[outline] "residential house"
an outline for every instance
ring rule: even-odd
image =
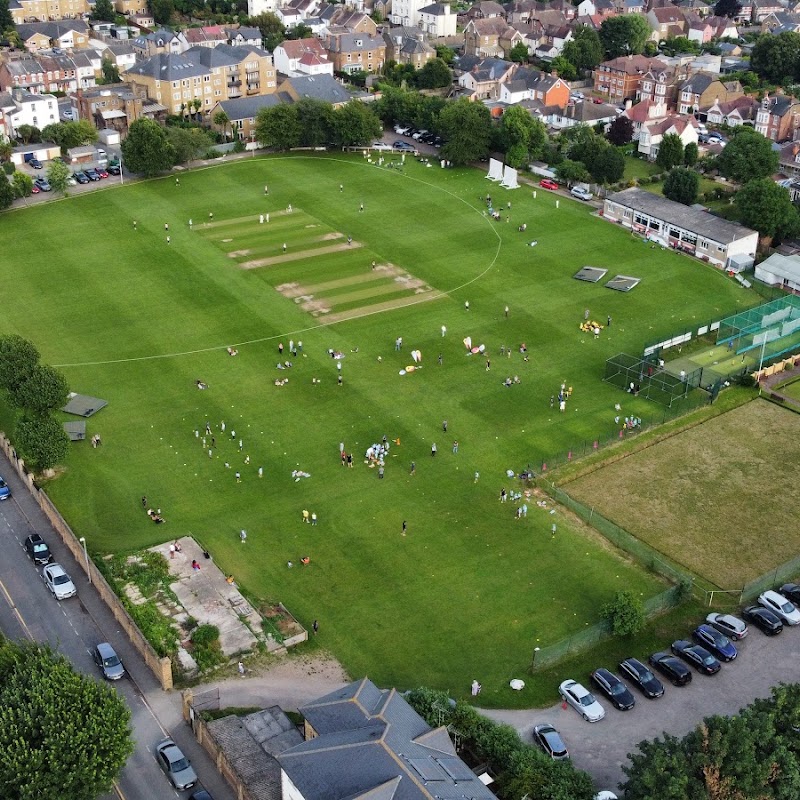
[[[274,68],[280,73],[290,76],[328,74],[332,76],[334,71],[333,62],[328,58],[328,53],[319,39],[315,38],[308,39],[285,40],[273,50]]]
[[[277,92],[272,94],[248,97],[243,97],[219,102],[212,108],[210,116],[212,120],[218,111],[224,111],[229,120],[230,129],[235,137],[244,142],[253,141],[255,137],[256,118],[261,109],[274,107],[283,101]]]
[[[638,143],[638,152],[651,161],[656,160],[664,136],[671,134],[679,137],[684,146],[691,143],[698,144],[698,124],[693,116],[682,116],[672,115],[661,121],[649,122],[642,125]]]
[[[508,25],[504,18],[498,16],[489,18],[479,18],[470,20],[464,28],[465,54],[485,57],[499,57],[507,54],[515,44],[523,41],[523,36],[518,30]]]
[[[326,45],[328,56],[334,65],[334,71],[349,73],[362,71],[369,73],[379,72],[385,62],[386,45],[382,38],[368,34],[344,32],[329,34]]]
[[[779,152],[779,164],[780,172],[790,178],[800,178],[800,142],[792,142],[783,146]]]
[[[368,34],[372,36],[376,36],[378,32],[378,26],[371,16],[363,11],[336,4],[329,5],[333,11],[333,15],[329,21],[329,29],[333,30],[333,26],[337,26],[349,32]]]
[[[108,59],[116,66],[121,75],[136,63],[136,55],[131,46],[128,42],[103,42],[101,47],[94,48],[100,53],[101,59]]]
[[[703,18],[711,15],[714,7],[714,2],[710,3],[705,0],[681,0],[675,4],[688,13]]]
[[[742,226],[713,215],[706,211],[692,208],[639,188],[635,187],[609,195],[604,201],[603,210],[604,218],[642,234],[656,238],[674,249],[693,255],[718,267],[725,268],[731,258],[742,255],[755,257],[758,241],[758,233]]]
[[[617,8],[613,0],[594,0],[596,13],[601,19],[605,19],[614,16],[618,13]]]
[[[183,32],[172,32],[164,27],[154,32],[142,34],[131,41],[134,51],[142,58],[149,58],[156,55],[164,54],[179,55],[189,49],[190,45]]]
[[[467,17],[470,19],[476,19],[505,18],[506,12],[503,6],[493,0],[478,0],[467,10]]]
[[[667,69],[665,62],[642,55],[627,55],[601,63],[594,71],[594,91],[600,94],[607,95],[610,102],[619,102],[637,97],[643,77],[652,71]]]
[[[145,17],[149,17],[149,24],[145,27],[151,27],[155,25],[154,20],[149,12],[147,0],[114,0],[113,4],[116,11],[120,14],[130,18],[140,15]],[[136,22],[137,26],[143,23]]]
[[[615,106],[605,103],[597,104],[591,101],[570,102],[556,114],[548,123],[553,127],[560,130],[581,125],[594,126],[598,124],[610,124],[620,114]]]
[[[455,37],[457,32],[457,22],[456,15],[452,12],[450,4],[436,2],[419,9],[419,26],[430,38]]]
[[[755,130],[773,141],[780,141],[792,139],[798,127],[798,118],[800,114],[800,103],[792,96],[779,94],[771,97],[768,95],[763,98],[756,113]]]
[[[646,17],[653,31],[650,38],[657,42],[672,37],[685,36],[688,30],[688,26],[685,14],[678,6],[668,6],[670,7],[653,8],[647,13]]]
[[[303,21],[304,19],[315,15],[320,5],[319,0],[290,0],[287,3],[280,5],[273,10],[286,27],[293,27]]]
[[[280,98],[295,102],[305,98],[318,100],[329,103],[336,109],[354,100],[369,101],[373,97],[364,92],[352,92],[345,88],[339,81],[328,75],[320,75],[318,76],[305,76],[289,78],[282,83],[279,88]]]
[[[150,30],[155,28],[155,21],[153,16],[147,11],[140,11],[142,12],[132,14],[128,19],[129,24],[138,28],[141,30]]]
[[[746,124],[753,125],[759,105],[758,101],[754,98],[743,95],[730,100],[721,102],[716,101],[706,110],[706,120],[708,124],[720,125],[724,124],[730,127],[736,127]]]
[[[304,718],[304,742],[281,752],[276,757],[281,768],[281,797],[293,800],[330,800],[336,798],[392,797],[407,800],[494,800],[494,796],[475,773],[458,756],[445,726],[431,728],[395,689],[380,690],[366,677],[298,709]]]
[[[643,127],[654,122],[664,120],[668,114],[666,103],[662,100],[658,101],[643,101],[631,106],[630,101],[626,102],[626,109],[621,114],[632,121],[633,127],[633,131],[632,135],[633,141],[639,141]]]
[[[219,45],[228,43],[228,35],[224,28],[218,25],[211,26],[188,28],[183,32],[187,42],[191,46],[200,46],[213,48]],[[257,44],[260,46],[261,42]]]
[[[279,5],[278,0],[248,0],[248,6],[247,13],[250,18],[269,12],[277,14]]]
[[[382,35],[386,45],[386,61],[394,61],[399,64],[411,64],[416,69],[420,69],[429,61],[436,57],[436,50],[425,41],[425,36],[421,28],[410,28],[402,26],[395,26],[391,27],[385,26]]]
[[[20,127],[26,125],[42,129],[48,125],[58,123],[59,117],[57,98],[50,94],[32,94],[21,88],[13,88],[5,96],[7,105],[4,106],[3,114],[5,122],[5,129],[9,138],[15,138]]]
[[[623,0],[622,9],[622,13],[627,14],[644,14],[646,9],[646,3],[642,0]]]
[[[753,0],[752,5],[752,22],[758,24],[768,17],[773,14],[780,14],[786,10],[782,4],[776,0]]]
[[[89,40],[89,29],[86,23],[80,20],[63,20],[56,22],[39,22],[19,24],[16,29],[26,49],[33,52],[49,49],[54,46],[65,50],[87,47]]]
[[[513,0],[505,5],[505,15],[508,22],[513,25],[520,23],[525,24],[529,23],[536,14],[541,4],[534,0]]]
[[[676,103],[680,85],[690,75],[690,68],[677,62],[670,63],[665,60],[652,63],[651,68],[642,78],[636,97],[641,101],[647,101],[664,102],[668,107],[673,107]]]
[[[458,84],[465,89],[471,100],[499,99],[500,93],[500,84],[507,80],[513,72],[516,65],[512,62],[496,58],[487,58],[479,61],[470,69],[459,76]]]
[[[14,58],[6,53],[0,61],[0,91],[9,92],[16,88],[20,88],[31,94],[41,94],[46,93],[45,80],[45,74],[38,59],[31,56],[21,56]]]
[[[143,86],[124,82],[117,84],[108,84],[78,91],[73,98],[80,118],[90,120],[98,130],[111,129],[115,130],[123,136],[127,135],[131,123],[141,118],[148,118],[161,123],[165,122],[167,114],[167,107],[149,97]]]
[[[727,37],[738,39],[739,34],[735,24],[732,20],[726,17],[710,16],[705,18],[694,17],[690,22],[687,34],[687,38],[691,41],[695,41],[701,44],[709,43],[712,39],[717,39]]]
[[[764,18],[760,24],[761,33],[797,32],[800,28],[800,17],[798,14],[786,11],[782,11],[778,13],[771,13]]]
[[[541,60],[549,62],[561,54],[567,42],[573,38],[573,29],[567,24],[562,25],[544,25],[535,47],[534,46],[533,55]]]
[[[724,102],[743,96],[744,92],[741,84],[737,81],[722,82],[716,75],[701,72],[691,76],[678,87],[677,108],[679,114],[693,114],[701,110],[705,111],[717,102]]]
[[[392,0],[389,20],[393,25],[413,26],[418,24],[420,16],[421,9],[426,7],[430,4],[430,0]]]
[[[215,75],[218,71],[225,76],[224,99],[233,99],[242,96],[264,95],[273,93],[277,87],[276,73],[271,55],[260,47],[249,45],[240,47],[224,44],[212,49],[196,46],[186,52],[185,56],[198,62]],[[210,107],[213,103],[205,105]]]
[[[100,70],[100,61],[94,51],[79,51],[74,57],[65,55],[60,52],[46,51],[38,54],[35,58],[27,54],[18,58],[8,58],[0,62],[0,90],[9,90],[18,87],[35,94],[54,92],[72,93],[80,87],[93,86],[95,82],[95,74]]]
[[[80,19],[89,14],[92,8],[88,0],[11,0],[8,7],[15,25],[22,23],[40,21],[50,21],[70,19]]]
[[[569,101],[570,91],[569,84],[557,76],[526,67],[517,66],[508,77],[498,85],[500,102],[511,105],[527,100],[539,100],[543,106],[554,106],[564,110]]]
[[[253,45],[259,47],[263,46],[263,38],[260,31],[257,27],[241,26],[231,26],[224,28],[228,37],[228,43],[235,46]]]

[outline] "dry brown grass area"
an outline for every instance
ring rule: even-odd
[[[663,553],[723,589],[737,588],[800,553],[800,521],[795,494],[800,452],[800,416],[766,401],[754,401],[652,446],[563,486],[566,491]]]

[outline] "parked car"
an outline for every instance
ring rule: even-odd
[[[109,173],[105,169],[101,167],[96,167],[95,170],[101,179],[105,179],[109,177]]]
[[[124,666],[110,643],[105,642],[97,645],[93,650],[93,658],[105,678],[112,681],[121,679],[125,674]]]
[[[412,153],[416,153],[416,148],[411,144],[402,140],[398,140],[392,143],[393,149],[399,151]]]
[[[31,193],[33,194],[37,194],[41,192],[41,191],[38,186],[34,183],[34,184],[31,189]]]
[[[776,635],[781,633],[783,629],[783,624],[778,616],[771,611],[759,605],[755,605],[745,608],[742,612],[743,618],[760,629],[765,635]]]
[[[25,541],[25,548],[28,554],[36,564],[47,564],[51,560],[52,555],[47,544],[37,532],[27,537]]]
[[[43,164],[36,157],[32,157],[27,163],[30,167],[36,170],[39,170],[43,168]]]
[[[111,175],[120,175],[122,171],[122,166],[118,163],[111,163],[108,168],[108,173]]]
[[[73,175],[74,179],[80,184],[88,184],[89,180],[88,176],[82,171],[76,171]]]
[[[171,738],[166,738],[155,747],[156,759],[175,788],[179,791],[193,787],[197,781],[197,777],[189,761]]]
[[[578,199],[585,201],[589,201],[593,198],[593,194],[589,191],[582,187],[577,186],[570,189],[570,194]]]
[[[792,583],[788,583],[781,586],[777,591],[790,601],[796,606],[800,606],[800,584]]]
[[[416,131],[411,134],[411,138],[419,142],[423,136],[428,133],[428,129],[421,129]]]
[[[581,100],[585,99],[585,94],[580,91],[575,91],[570,94],[571,99],[576,100]]]
[[[95,182],[100,181],[100,177],[98,173],[92,168],[88,168],[84,170],[84,174],[88,177],[90,181]]]
[[[392,146],[380,141],[376,141],[370,145],[370,149],[383,152],[392,151]]]
[[[721,633],[711,625],[706,624],[702,624],[693,631],[692,636],[695,641],[703,646],[711,652],[719,659],[726,662],[732,661],[737,657],[738,653],[735,647],[727,636]]]
[[[586,721],[595,722],[603,719],[605,715],[605,711],[603,707],[585,687],[573,680],[566,680],[559,685],[559,693],[567,703],[577,710]]]
[[[645,664],[634,658],[627,658],[619,664],[619,668],[622,674],[630,679],[648,699],[655,699],[661,697],[664,693],[664,686]]]
[[[692,679],[692,674],[688,667],[677,657],[667,652],[659,652],[650,656],[648,663],[668,678],[673,685],[678,686],[684,686],[690,683]]]
[[[8,500],[11,496],[11,491],[4,479],[0,475],[0,501]]]
[[[771,590],[767,590],[758,596],[758,603],[774,613],[786,624],[791,625],[795,625],[800,624],[800,612],[789,600],[779,593]]]
[[[543,723],[534,727],[532,735],[535,743],[549,756],[555,760],[565,760],[569,759],[569,753],[560,735],[554,727],[548,723]]]
[[[209,792],[204,789],[194,792],[189,796],[189,800],[213,800],[213,799]]]
[[[730,614],[711,613],[706,616],[706,622],[734,641],[739,641],[743,639],[747,636],[748,630],[747,624],[742,620]]]
[[[394,131],[399,135],[407,135],[411,129],[409,125],[396,124],[394,127]]]
[[[551,179],[546,178],[541,180],[539,184],[541,188],[552,190],[558,190],[559,186],[557,182]]]
[[[43,177],[39,177],[34,180],[34,186],[38,188],[41,192],[51,192],[52,188],[47,179]]]
[[[57,563],[52,563],[45,566],[42,571],[42,575],[45,583],[57,600],[61,601],[75,596],[77,593],[76,587],[69,576],[61,565]]]
[[[600,668],[591,673],[591,680],[595,687],[611,701],[612,705],[618,709],[623,711],[633,708],[635,704],[635,698],[622,680],[605,668]]]
[[[710,675],[716,674],[721,668],[721,664],[710,652],[700,645],[684,640],[678,640],[672,644],[671,648],[672,652],[693,666],[699,671],[705,674]]]

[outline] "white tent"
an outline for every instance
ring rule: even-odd
[[[488,173],[486,177],[493,181],[499,181],[503,180],[503,163],[495,159],[490,159]]]
[[[517,180],[518,174],[516,169],[506,166],[502,181],[500,185],[508,189],[514,189],[519,188],[519,184]]]

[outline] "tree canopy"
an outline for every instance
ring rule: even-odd
[[[443,88],[449,86],[452,82],[453,78],[451,70],[443,60],[437,57],[428,61],[416,75],[416,86],[421,89],[426,89]]]
[[[70,175],[70,169],[63,161],[57,160],[53,160],[48,168],[46,173],[47,179],[53,189],[62,192],[66,192]]]
[[[94,21],[101,21],[114,22],[116,17],[116,13],[110,0],[95,0],[94,8],[89,18]]]
[[[167,138],[175,153],[174,164],[181,164],[188,163],[207,153],[214,143],[211,137],[205,130],[195,127],[181,127],[175,126],[166,128]]]
[[[527,165],[531,160],[540,158],[547,137],[546,128],[542,122],[534,119],[526,109],[518,105],[514,105],[505,110],[500,123],[500,138],[506,154],[506,163],[515,168]]]
[[[0,211],[11,206],[14,200],[14,188],[8,180],[4,172],[0,172]]]
[[[336,143],[342,146],[356,146],[365,145],[382,135],[382,127],[380,121],[374,109],[359,100],[352,100],[343,106],[334,110],[332,116]]]
[[[644,16],[637,14],[627,14],[623,15],[610,17],[604,20],[600,28],[599,37],[604,49],[606,59],[612,59],[622,55],[642,53],[651,31],[648,21]]]
[[[742,11],[742,4],[737,0],[718,0],[714,7],[714,16],[734,18]]]
[[[582,25],[573,32],[573,38],[565,44],[562,53],[563,57],[571,63],[579,71],[593,70],[604,58],[604,46],[597,31],[587,25]]]
[[[46,141],[52,141],[59,145],[63,153],[72,148],[97,142],[98,133],[94,126],[86,120],[77,121],[59,122],[47,126],[41,131],[42,138]]]
[[[130,712],[123,699],[110,687],[76,672],[63,656],[55,653],[47,646],[1,640],[0,645],[0,780],[4,796],[27,800],[55,800],[66,796],[74,800],[94,800],[99,794],[108,791],[134,748],[131,735]]]
[[[676,134],[665,134],[660,144],[656,160],[657,165],[665,170],[669,170],[684,163],[684,146],[680,137]]]
[[[523,63],[527,61],[529,54],[527,46],[523,42],[519,41],[511,49],[508,56],[509,60],[516,63]]]
[[[265,48],[271,51],[283,41],[285,37],[283,22],[272,12],[264,12],[253,17],[249,20],[251,25],[259,28],[264,41]]]
[[[28,340],[16,334],[0,335],[0,388],[12,393],[27,379],[39,362],[40,355],[34,344]]]
[[[742,223],[748,227],[758,231],[761,236],[769,239],[796,235],[800,230],[800,217],[790,198],[789,191],[768,177],[749,181],[736,195],[735,201]]]
[[[671,200],[687,205],[691,205],[697,202],[699,193],[699,176],[695,171],[682,167],[677,167],[669,172],[663,186],[663,192],[664,196]]]
[[[768,177],[777,171],[779,161],[778,154],[773,150],[771,141],[750,127],[741,126],[719,155],[716,164],[721,174],[730,179],[742,183],[755,179]]]
[[[610,124],[606,137],[611,144],[617,146],[622,146],[629,143],[633,140],[633,122],[627,116],[619,115]]]
[[[300,145],[302,133],[297,110],[294,105],[281,103],[273,107],[262,108],[257,114],[255,130],[256,138],[261,145],[278,150],[287,150]]]
[[[13,176],[13,189],[15,197],[20,198],[25,198],[31,196],[33,187],[33,180],[28,174],[21,172],[15,172]]]
[[[166,131],[155,121],[145,118],[141,118],[131,123],[128,135],[122,144],[122,153],[124,162],[128,170],[150,177],[169,170],[175,164],[175,152],[172,144],[168,141]]]
[[[15,29],[13,17],[9,9],[9,0],[0,0],[0,32],[3,32],[9,29]]]
[[[792,83],[800,76],[800,34],[793,31],[786,31],[776,35],[769,33],[762,34],[755,43],[751,56],[751,69],[763,79],[771,83],[781,84],[785,82]]]
[[[17,422],[14,433],[14,442],[17,450],[28,465],[36,472],[42,472],[51,468],[63,460],[67,453],[70,442],[69,438],[60,422],[51,416],[38,416],[26,414]]]
[[[456,165],[463,165],[488,155],[491,139],[491,118],[489,110],[482,104],[461,99],[445,106],[439,116],[440,131],[446,140],[441,150],[442,156]]]
[[[12,402],[19,408],[39,416],[46,416],[49,412],[66,405],[69,389],[66,379],[59,371],[49,365],[37,364],[11,392]]]

